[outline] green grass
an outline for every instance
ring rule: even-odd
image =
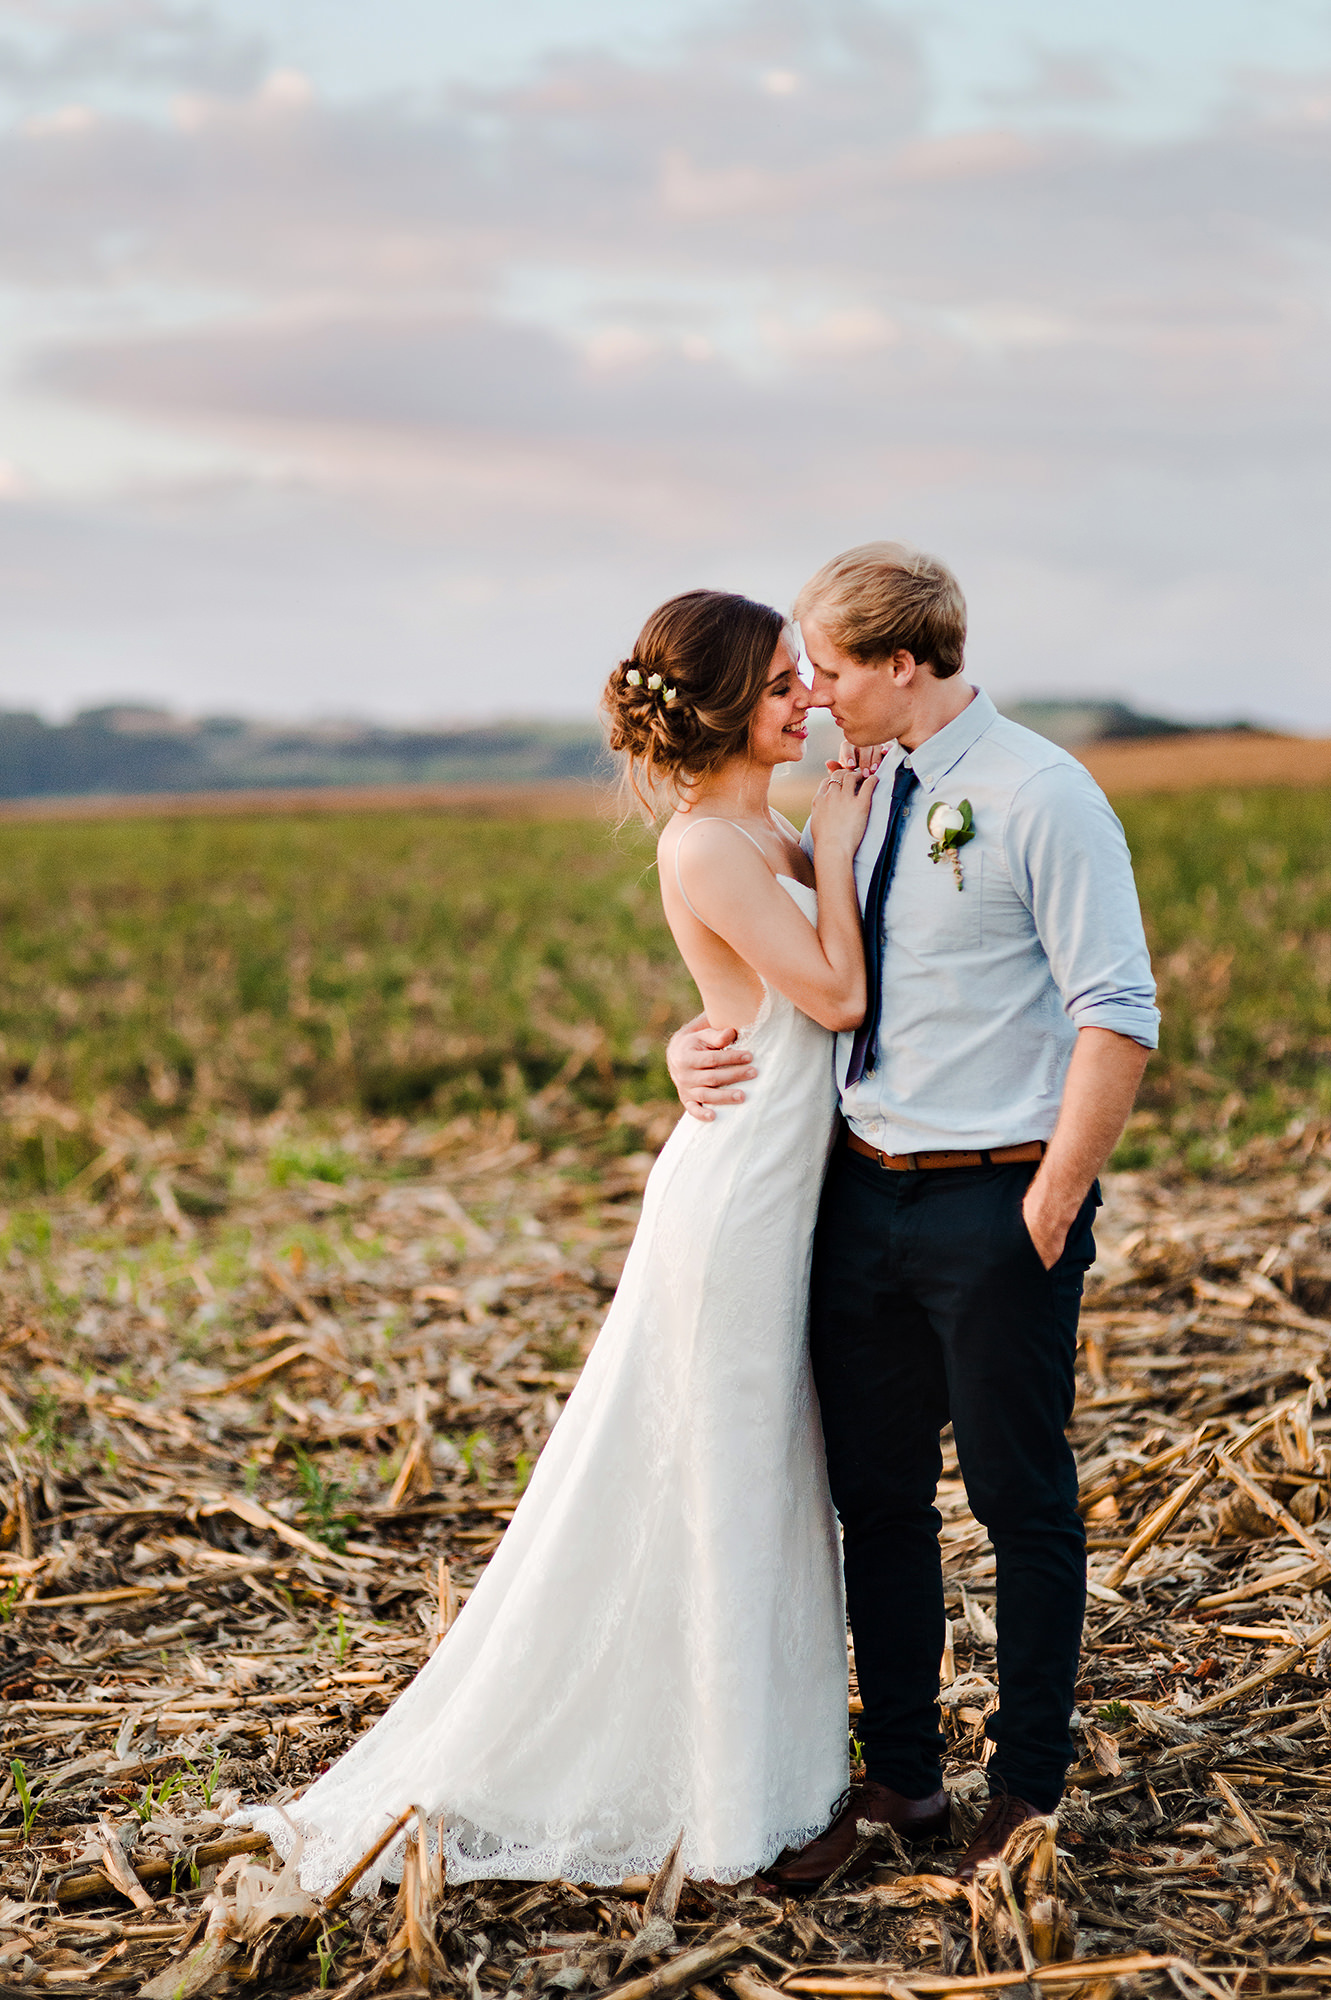
[[[651,842],[640,832],[577,822],[525,823],[360,814],[343,818],[154,821],[12,826],[0,830],[0,1057],[13,1082],[80,1106],[110,1097],[155,1124],[224,1105],[260,1113],[279,1107],[346,1106],[373,1113],[449,1112],[522,1102],[573,1065],[580,1096],[596,1104],[665,1089],[664,1033],[693,1000],[658,910]],[[47,1119],[10,1133],[9,1173],[38,1187],[62,1185],[88,1159],[86,1138]]]
[[[1256,790],[1134,798],[1118,802],[1133,855],[1159,988],[1163,1019],[1160,1056],[1152,1064],[1126,1148],[1140,1165],[1163,1151],[1180,1154],[1199,1170],[1222,1162],[1235,1144],[1257,1133],[1284,1131],[1294,1122],[1326,1123],[1331,1109],[1331,791]]]
[[[593,823],[489,821],[404,815],[10,825],[0,829],[0,1072],[17,1091],[0,1145],[0,1173],[13,1189],[58,1190],[99,1151],[86,1120],[57,1110],[117,1104],[152,1124],[188,1125],[226,1107],[259,1115],[278,1107],[437,1116],[498,1105],[532,1118],[531,1098],[557,1081],[592,1108],[668,1095],[664,1037],[697,1003],[660,914],[650,837]],[[1126,1164],[1178,1150],[1202,1167],[1244,1136],[1331,1111],[1331,792],[1263,791],[1123,800],[1166,1011],[1164,1043],[1121,1157]],[[275,1175],[342,1180],[352,1164],[334,1147],[275,1161]]]

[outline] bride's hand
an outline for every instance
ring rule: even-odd
[[[876,745],[858,748],[843,737],[837,759],[828,761],[826,767],[829,773],[847,770],[876,774],[886,753],[887,745]]]
[[[824,842],[844,845],[850,855],[854,854],[864,833],[877,780],[876,773],[832,765],[814,800],[810,823],[815,847]]]

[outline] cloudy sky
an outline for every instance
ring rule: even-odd
[[[0,0],[0,704],[65,716],[81,705],[134,696],[190,711],[428,719],[591,712],[600,683],[655,601],[702,582],[788,602],[807,572],[838,547],[886,533],[932,548],[956,566],[972,604],[971,674],[998,695],[1110,693],[1184,717],[1242,714],[1331,734],[1328,421],[1331,295],[1331,0],[848,0],[169,0]]]

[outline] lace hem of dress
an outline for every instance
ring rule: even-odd
[[[475,1880],[565,1881],[612,1889],[632,1875],[655,1875],[666,1858],[666,1848],[609,1852],[574,1846],[541,1846],[502,1841],[466,1820],[445,1820],[436,1814],[427,1821],[430,1853],[436,1853],[442,1836],[445,1879],[449,1884]],[[233,1814],[228,1824],[247,1825],[267,1835],[284,1862],[299,1847],[299,1882],[307,1894],[326,1895],[340,1882],[355,1859],[336,1838],[297,1824],[279,1807],[252,1807]],[[744,1881],[767,1870],[785,1849],[801,1849],[825,1829],[826,1820],[773,1834],[756,1855],[720,1865],[691,1848],[686,1838],[682,1853],[685,1877],[728,1884]],[[384,1880],[395,1883],[401,1880],[404,1836],[400,1836],[355,1884],[355,1895],[371,1895]]]

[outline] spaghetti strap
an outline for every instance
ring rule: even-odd
[[[683,838],[697,825],[705,823],[723,823],[731,826],[752,844],[766,862],[767,858],[760,842],[735,822],[719,816],[705,816],[701,819],[691,821],[677,840],[674,857],[677,886],[686,906],[699,922],[706,923],[692,903],[683,885],[679,862],[679,851]]]

